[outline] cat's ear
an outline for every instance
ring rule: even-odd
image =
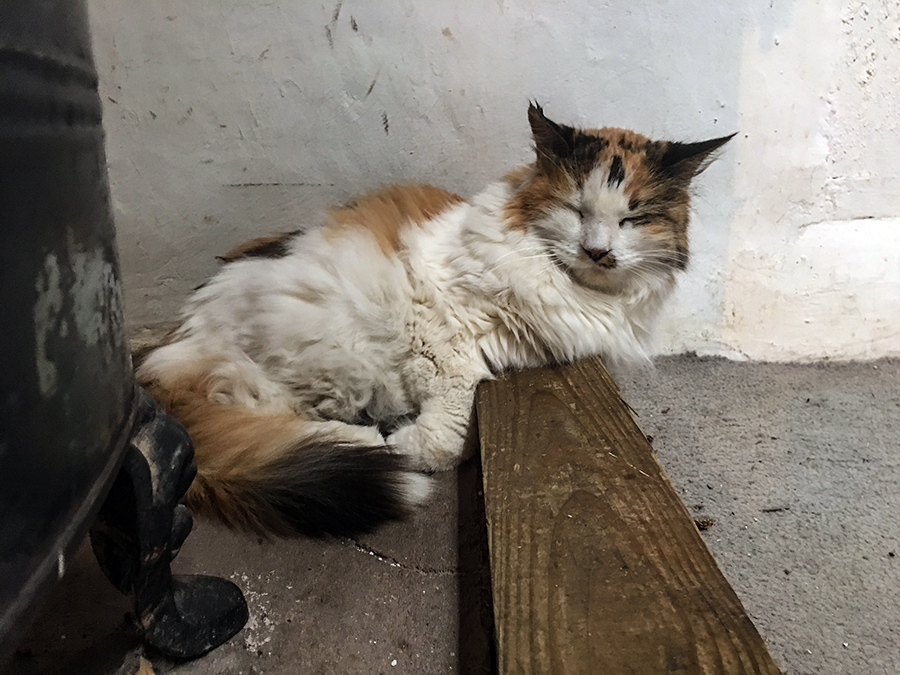
[[[688,180],[702,172],[711,162],[714,158],[713,153],[736,135],[736,132],[727,136],[693,143],[672,142],[667,144],[660,159],[661,168],[671,175]]]
[[[538,104],[530,102],[528,112],[528,118],[532,132],[539,165],[556,165],[561,160],[571,156],[575,148],[574,138],[575,132],[574,128],[561,125],[554,122],[545,116],[542,109]]]

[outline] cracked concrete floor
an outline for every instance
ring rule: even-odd
[[[713,521],[703,535],[786,675],[900,674],[900,460],[900,360],[861,364],[755,364],[682,356],[658,359],[656,370],[626,373],[617,378],[677,489],[695,516]],[[214,573],[232,579],[244,589],[251,609],[251,622],[236,638],[201,660],[179,665],[152,657],[157,673],[250,675],[488,673],[490,620],[483,531],[479,529],[476,466],[470,462],[457,474],[439,475],[436,499],[416,517],[355,541],[265,541],[200,522],[175,563],[179,571]],[[115,673],[136,645],[122,618],[129,606],[104,580],[86,550],[75,559],[6,675]]]

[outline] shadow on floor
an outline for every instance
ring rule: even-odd
[[[460,576],[458,588],[459,608],[459,673],[474,675],[489,674],[496,672],[496,652],[494,638],[494,627],[489,555],[481,465],[479,461],[468,461],[458,471],[458,543]]]
[[[435,498],[422,511],[404,522],[388,524],[372,535],[351,540],[268,540],[229,531],[207,522],[198,521],[173,566],[173,571],[214,574],[234,580],[244,591],[252,617],[245,628],[234,639],[199,660],[179,664],[148,652],[156,674],[191,675],[265,673],[269,675],[324,674],[488,674],[494,672],[493,627],[489,566],[480,463],[470,459],[458,471],[435,476]],[[130,622],[130,599],[120,595],[104,577],[86,543],[69,563],[64,579],[59,583],[3,675],[135,675],[140,646]]]
[[[130,622],[130,600],[120,594],[106,579],[100,570],[89,545],[85,543],[69,561],[64,579],[52,590],[49,598],[5,671],[5,675],[66,675],[100,673],[114,673],[124,661],[126,655],[137,647],[138,642]]]

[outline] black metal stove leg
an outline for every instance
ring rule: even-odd
[[[137,419],[122,469],[90,533],[93,550],[105,574],[122,593],[134,593],[136,622],[146,643],[165,654],[177,658],[197,657],[224,643],[241,629],[248,619],[248,609],[240,589],[230,581],[215,577],[195,575],[171,575],[170,564],[192,527],[192,517],[181,501],[196,473],[191,441],[180,424],[164,412],[146,392],[139,390]]]

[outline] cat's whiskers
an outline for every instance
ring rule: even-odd
[[[514,249],[505,253],[497,258],[494,262],[494,264],[504,260],[504,259],[514,255],[523,256],[524,251],[518,249]],[[543,251],[539,251],[533,254],[527,254],[526,257],[536,257],[543,253]]]
[[[652,282],[656,283],[659,279],[659,277],[651,274],[646,271],[636,267],[631,267],[628,269],[628,273],[633,276],[638,278],[645,283],[649,284]]]
[[[687,259],[689,254],[671,249],[660,248],[658,249],[641,249],[634,252],[634,255],[639,256],[651,256],[649,257],[659,256],[673,258]]]
[[[679,264],[683,265],[687,263],[687,260],[680,261],[672,259],[652,259],[640,261],[635,265],[647,269],[666,271],[670,272],[674,269],[679,269]]]
[[[624,265],[631,267],[637,267],[644,266],[649,269],[667,269],[688,263],[688,256],[674,251],[658,250],[660,251],[644,251],[619,257],[619,261]]]
[[[518,249],[514,249],[503,254],[493,261],[492,269],[497,270],[509,264],[526,262],[531,260],[548,259],[551,253],[545,248],[543,249],[529,249],[525,251]],[[541,239],[541,243],[547,244]]]
[[[521,253],[514,258],[509,258],[505,255],[493,262],[495,270],[499,263],[500,266],[516,263],[525,262],[530,260],[545,259],[547,258],[547,252],[541,252],[539,253],[522,255]]]
[[[544,252],[547,258],[555,265],[559,267],[568,274],[571,274],[572,266],[564,261],[556,250],[555,250],[559,243],[537,234],[536,237],[541,244],[545,247]]]
[[[665,266],[657,266],[651,267],[638,265],[628,267],[628,273],[633,276],[639,279],[644,283],[648,285],[654,285],[671,276],[671,267]]]

